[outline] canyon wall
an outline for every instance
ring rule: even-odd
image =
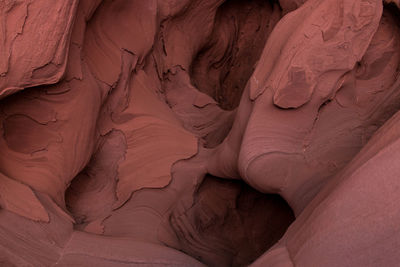
[[[0,265],[9,266],[295,266],[396,266],[400,260],[400,212],[397,206],[400,200],[400,128],[400,2],[395,0],[60,0],[0,0]]]

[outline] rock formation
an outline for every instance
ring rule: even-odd
[[[73,0],[0,0],[0,266],[276,266],[397,266],[400,261],[400,178],[400,2],[395,0]]]

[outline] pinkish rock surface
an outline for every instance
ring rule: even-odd
[[[400,259],[400,182],[398,178],[400,171],[400,2],[396,0],[159,0],[83,0],[65,1],[2,0],[0,7],[0,266],[7,266],[315,266],[398,266]]]

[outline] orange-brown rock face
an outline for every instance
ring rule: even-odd
[[[56,1],[29,0],[0,0],[0,266],[11,266],[278,266],[398,266],[400,259],[399,165],[400,157],[400,2],[396,0],[63,0]]]

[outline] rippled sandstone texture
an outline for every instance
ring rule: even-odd
[[[400,17],[399,0],[115,0],[0,0],[0,266],[118,266],[155,265],[178,266],[395,266],[400,262],[400,151]]]

